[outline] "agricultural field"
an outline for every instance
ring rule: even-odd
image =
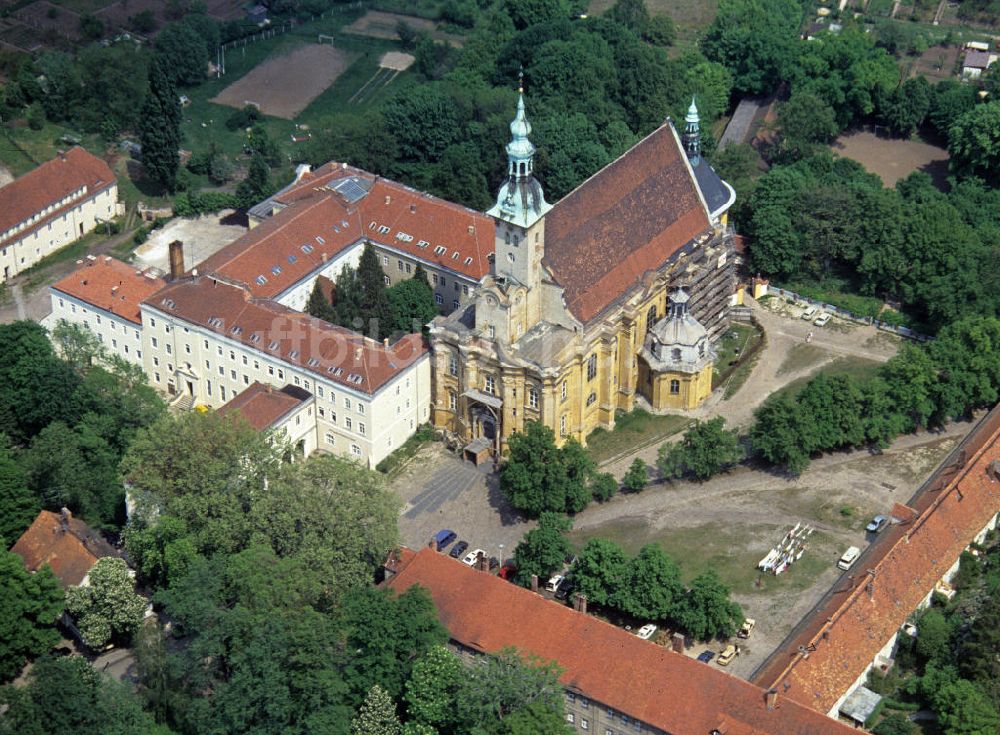
[[[851,132],[841,136],[831,146],[836,153],[859,162],[869,171],[878,175],[886,186],[891,187],[900,179],[904,178],[914,171],[921,171],[930,175],[938,187],[945,187],[948,175],[948,154],[945,149],[916,138],[912,139],[882,138],[867,130]]]
[[[669,15],[675,22],[678,32],[677,45],[681,47],[693,45],[703,31],[715,18],[718,6],[717,0],[646,0],[645,4],[651,15]],[[616,0],[591,0],[588,10],[590,15],[600,15],[612,6]]]

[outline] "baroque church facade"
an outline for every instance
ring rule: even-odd
[[[534,153],[522,91],[507,146],[508,176],[488,214],[496,223],[495,262],[468,302],[449,315],[435,319],[430,329],[433,364],[432,413],[434,425],[467,446],[470,455],[503,454],[508,436],[536,420],[552,429],[560,443],[570,436],[584,443],[594,428],[614,428],[616,412],[646,405],[656,411],[693,409],[710,395],[714,354],[710,343],[726,328],[735,278],[732,236],[726,216],[736,194],[701,157],[698,112],[692,100],[682,138],[669,120],[553,206],[533,174]]]

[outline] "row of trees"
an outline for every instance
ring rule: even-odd
[[[696,576],[686,588],[676,564],[657,544],[647,544],[634,556],[630,556],[616,543],[602,539],[592,539],[583,548],[568,574],[576,594],[585,595],[589,603],[630,616],[637,620],[664,622],[685,631],[692,637],[704,640],[732,635],[743,619],[742,608],[730,599],[730,591],[712,570]],[[530,585],[533,576],[543,580],[560,569],[571,548],[566,534],[572,529],[572,521],[558,514],[547,512],[540,515],[538,527],[528,532],[515,549],[513,557],[517,569],[515,581],[524,586]]]
[[[386,276],[372,245],[366,243],[357,268],[345,265],[336,279],[332,295],[324,292],[321,282],[317,279],[305,310],[314,317],[358,331],[367,333],[374,339],[384,339],[419,331],[439,313],[432,288],[422,267],[418,262],[412,277],[390,287],[386,287]]]
[[[899,434],[926,427],[939,426],[950,420],[968,416],[971,411],[994,405],[1000,397],[1000,320],[994,317],[970,317],[944,327],[936,340],[921,346],[907,344],[867,381],[843,375],[830,377],[822,374],[814,378],[794,398],[782,393],[771,399],[758,409],[749,436],[752,447],[764,459],[797,474],[807,466],[811,455],[820,452],[866,445],[884,447]]]

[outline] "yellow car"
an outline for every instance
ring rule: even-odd
[[[739,649],[736,645],[729,644],[722,652],[717,659],[716,663],[721,666],[728,666],[739,653]]]

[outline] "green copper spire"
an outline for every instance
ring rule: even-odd
[[[497,202],[488,212],[491,216],[528,228],[551,208],[545,201],[541,186],[533,177],[533,159],[536,149],[529,138],[532,128],[527,118],[524,99],[523,73],[519,74],[518,102],[515,116],[510,125],[511,139],[506,148],[508,160],[508,178],[499,191]]]
[[[688,157],[691,162],[692,166],[697,166],[700,160],[700,119],[694,96],[693,95],[685,120],[685,126],[683,139]]]

